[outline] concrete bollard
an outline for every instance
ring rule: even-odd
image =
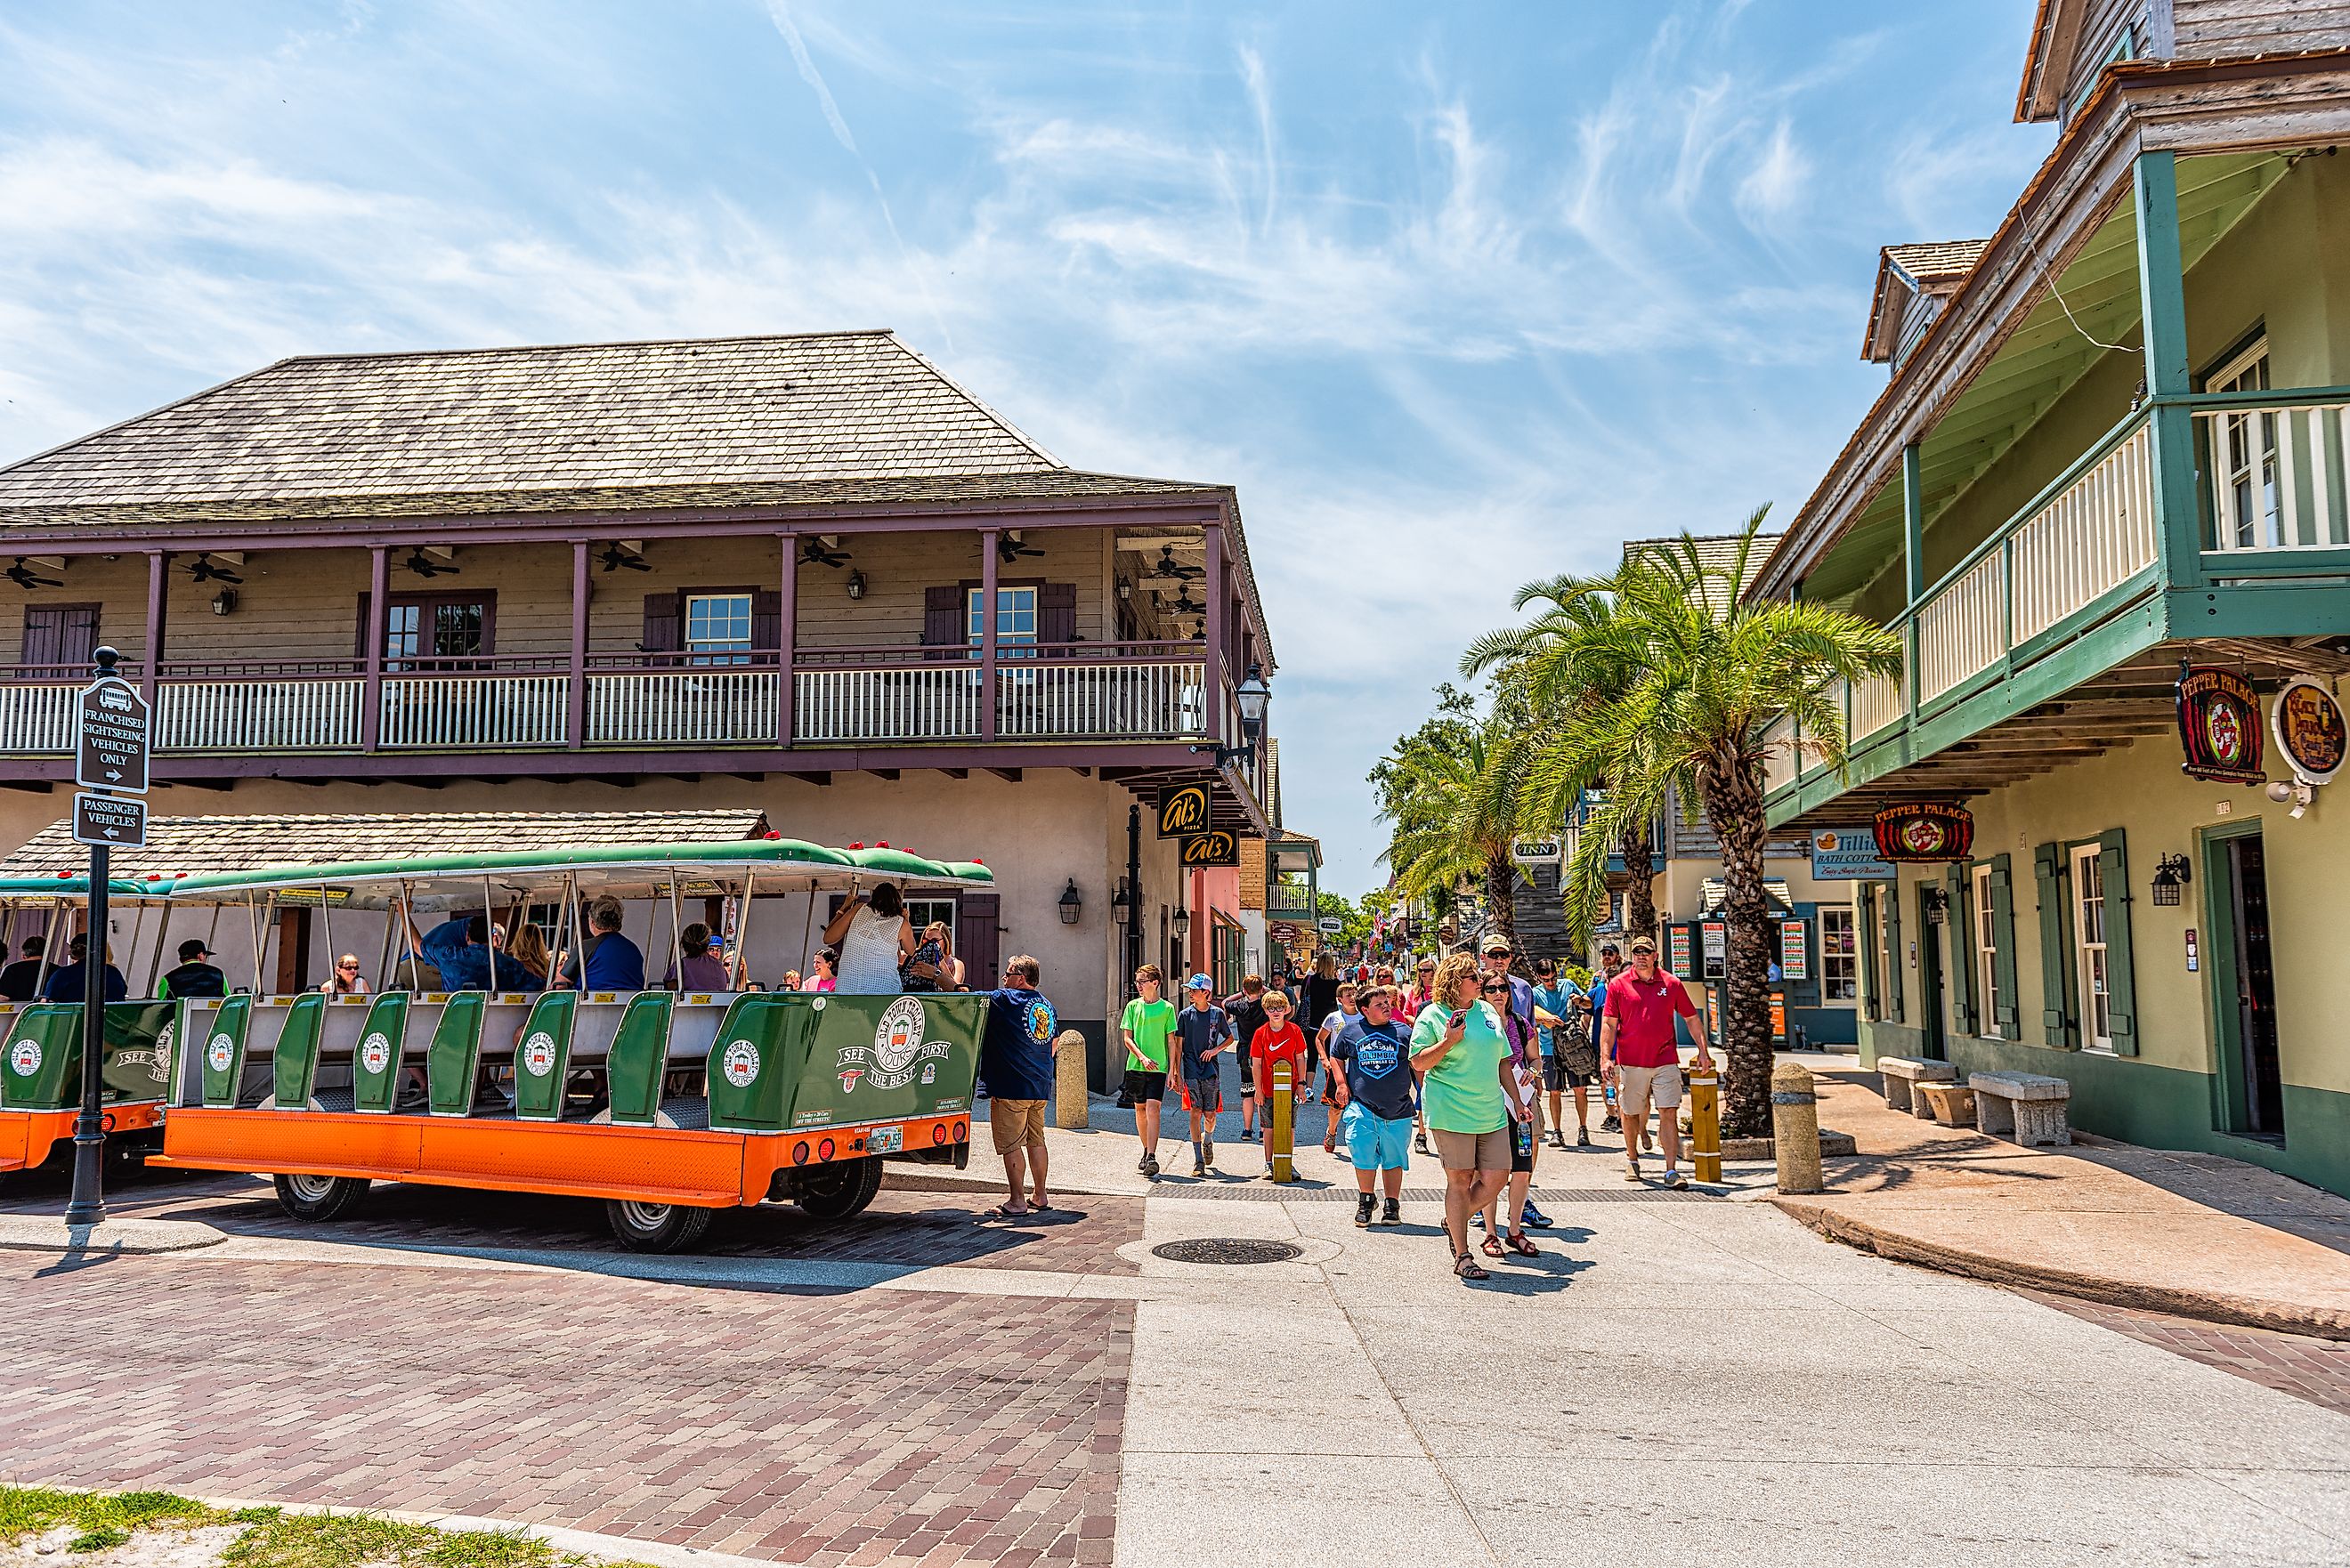
[[[1293,1087],[1294,1069],[1287,1060],[1279,1060],[1271,1064],[1265,1147],[1270,1179],[1280,1184],[1295,1180],[1294,1164]]]
[[[1074,1030],[1065,1032],[1055,1047],[1055,1127],[1066,1130],[1085,1130],[1088,1126],[1088,1072],[1087,1053],[1083,1036]]]
[[[1720,1130],[1719,1072],[1690,1075],[1688,1082],[1690,1114],[1691,1157],[1694,1178],[1700,1182],[1716,1183],[1721,1180],[1721,1150]]]
[[[1791,1062],[1778,1065],[1772,1076],[1773,1127],[1777,1190],[1783,1194],[1817,1193],[1824,1189],[1814,1077],[1800,1064]]]

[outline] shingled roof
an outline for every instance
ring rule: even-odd
[[[1728,575],[1736,565],[1742,535],[1696,536],[1688,542],[1694,545],[1700,569]],[[1677,564],[1686,562],[1681,536],[1625,542],[1624,556],[1628,561],[1636,553],[1668,558]],[[1742,597],[1771,555],[1781,535],[1769,534],[1756,535],[1748,557],[1737,597]]]
[[[1882,248],[1868,320],[1864,331],[1863,358],[1880,364],[1895,358],[1896,341],[1911,302],[1920,296],[1942,300],[1957,291],[1988,248],[1988,239],[1893,244]]]
[[[638,507],[1152,493],[1222,487],[1074,472],[888,331],[290,358],[0,470],[0,524],[127,524]]]
[[[167,877],[519,849],[644,846],[684,843],[712,843],[762,836],[769,827],[764,813],[753,808],[657,812],[462,813],[415,814],[160,816],[148,820],[146,846],[111,851],[111,875],[117,878],[142,878],[152,873]],[[0,862],[0,877],[53,877],[61,872],[86,874],[90,852],[74,841],[69,819],[51,824]]]

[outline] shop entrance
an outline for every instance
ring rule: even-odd
[[[1945,990],[1943,979],[1942,940],[1947,926],[1947,907],[1941,904],[1942,891],[1934,886],[1921,883],[1918,888],[1918,935],[1912,945],[1917,955],[1922,1040],[1921,1054],[1929,1060],[1945,1060],[1948,1054],[1945,1019]],[[1945,917],[1939,923],[1937,914]]]
[[[2257,829],[2211,840],[2207,846],[2213,909],[2213,981],[2221,1038],[2222,1128],[2241,1136],[2282,1143],[2284,1127],[2263,837]]]

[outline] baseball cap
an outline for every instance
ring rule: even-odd
[[[1185,990],[1190,991],[1212,991],[1214,982],[1206,973],[1193,973],[1185,983]]]
[[[1654,940],[1646,937],[1634,938],[1629,945],[1629,950],[1635,954],[1643,952],[1655,953],[1658,950]]]
[[[1504,952],[1512,951],[1512,946],[1508,940],[1498,933],[1488,935],[1482,945],[1481,952],[1489,954],[1496,951]]]
[[[184,963],[202,958],[208,958],[213,955],[202,939],[191,939],[181,943],[178,951],[180,961]]]

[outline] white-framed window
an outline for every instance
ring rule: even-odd
[[[2211,461],[2216,526],[2221,548],[2254,548],[2292,543],[2281,535],[2278,489],[2278,436],[2276,417],[2272,413],[2252,412],[2226,416],[2218,421]],[[2269,347],[2263,335],[2207,379],[2207,389],[2215,392],[2259,391],[2271,389]]]
[[[684,620],[684,644],[694,664],[747,664],[753,643],[753,597],[747,593],[692,594],[686,597]]]
[[[1854,911],[1849,908],[1823,907],[1819,911],[1821,984],[1824,1001],[1852,1001],[1857,998],[1857,954]]]
[[[1032,586],[997,587],[996,635],[1000,657],[1024,657],[1024,653],[1013,645],[1034,645],[1038,639],[1038,589]],[[967,590],[967,637],[970,647],[976,649],[981,642],[983,589]]]
[[[1992,901],[1992,867],[1981,864],[1971,870],[1971,937],[1978,1014],[1976,1033],[1983,1038],[2003,1038],[1999,1020],[2002,1000],[1998,989],[1997,926]]]
[[[1899,999],[1894,993],[1900,961],[1893,918],[1898,915],[1898,884],[1887,883],[1875,885],[1871,891],[1876,902],[1877,954],[1872,971],[1872,987],[1877,1001],[1879,1016],[1890,1022],[1898,1018],[1903,1011],[1896,1005]]]
[[[927,926],[934,922],[945,924],[951,939],[956,930],[957,904],[954,899],[909,898],[905,900],[906,916],[918,939]]]
[[[2071,850],[2074,927],[2082,1048],[2111,1052],[2110,986],[2106,934],[2105,901],[2100,846],[2092,842]]]

